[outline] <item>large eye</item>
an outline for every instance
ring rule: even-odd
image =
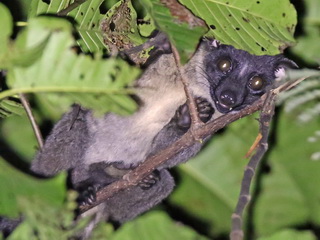
[[[219,60],[217,65],[220,70],[224,72],[228,72],[231,68],[231,62],[227,59],[222,59],[220,60]]]
[[[253,77],[249,80],[248,85],[251,89],[255,91],[259,91],[262,90],[262,89],[265,85],[265,80],[259,76],[255,76]]]

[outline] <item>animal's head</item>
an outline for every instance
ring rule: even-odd
[[[209,50],[204,59],[204,68],[207,79],[210,85],[210,93],[212,98],[215,103],[217,110],[223,113],[240,110],[246,106],[251,104],[272,87],[278,73],[283,69],[297,66],[294,62],[280,55],[272,56],[267,55],[261,56],[252,55],[245,51],[236,49],[232,46],[215,44],[217,42],[208,41],[209,46]]]

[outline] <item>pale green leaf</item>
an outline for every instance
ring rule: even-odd
[[[0,4],[0,20],[2,28],[0,32],[0,69],[7,67],[8,63],[7,59],[8,61],[9,51],[8,53],[9,48],[10,36],[12,33],[12,20],[13,20],[9,10],[1,3]]]
[[[80,103],[81,105],[99,110],[100,112],[113,111],[123,114],[131,112],[135,109],[135,102],[127,95],[133,92],[125,87],[137,77],[139,70],[118,59],[113,58],[107,59],[93,58],[90,56],[78,54],[73,50],[74,41],[69,23],[63,19],[59,19],[50,17],[42,17],[31,20],[24,36],[25,41],[24,46],[30,46],[29,42],[33,40],[31,35],[35,34],[46,41],[45,47],[34,63],[26,67],[18,65],[8,71],[8,85],[12,88],[0,94],[0,99],[20,92],[45,94],[46,98],[51,100],[51,104],[58,106],[67,106],[74,102]]]
[[[7,46],[7,43],[8,39],[12,33],[12,17],[9,10],[1,3],[0,4],[0,20],[2,24],[2,27],[0,33],[0,49],[1,53],[3,53]]]

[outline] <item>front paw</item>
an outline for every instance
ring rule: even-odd
[[[198,113],[198,115],[201,121],[205,123],[209,121],[214,113],[214,109],[211,104],[211,103],[206,100],[205,98],[199,97],[197,99],[196,97],[196,102]]]
[[[96,200],[96,193],[101,189],[101,185],[99,184],[95,184],[93,185],[89,185],[83,190],[79,191],[79,195],[77,201],[80,207],[81,206],[88,205],[92,205]]]
[[[138,185],[139,185],[141,189],[146,190],[150,189],[153,186],[160,180],[160,172],[157,170],[154,171],[148,176],[147,177],[140,181]]]
[[[198,117],[199,117],[201,121],[205,123],[209,121],[214,113],[214,109],[211,104],[211,103],[206,100],[205,98],[199,97],[195,99],[195,101],[198,113]],[[180,106],[177,111],[175,116],[177,123],[178,126],[182,129],[187,129],[190,127],[191,123],[191,118],[188,106],[189,105],[185,104],[181,106]]]

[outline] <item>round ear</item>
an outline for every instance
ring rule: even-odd
[[[284,69],[291,68],[299,68],[297,64],[293,61],[287,58],[281,57],[277,63],[277,68],[286,68]]]
[[[207,42],[206,43],[209,48],[217,48],[221,45],[219,41],[215,39],[209,38],[204,37],[203,40],[203,42]]]
[[[211,43],[211,47],[212,46],[216,48],[218,48],[220,46],[220,42],[218,40],[214,39],[213,39]]]
[[[293,61],[287,58],[284,58],[282,55],[281,58],[276,62],[275,75],[276,79],[274,80],[278,81],[285,77],[285,70],[289,68],[299,68],[297,64]]]

